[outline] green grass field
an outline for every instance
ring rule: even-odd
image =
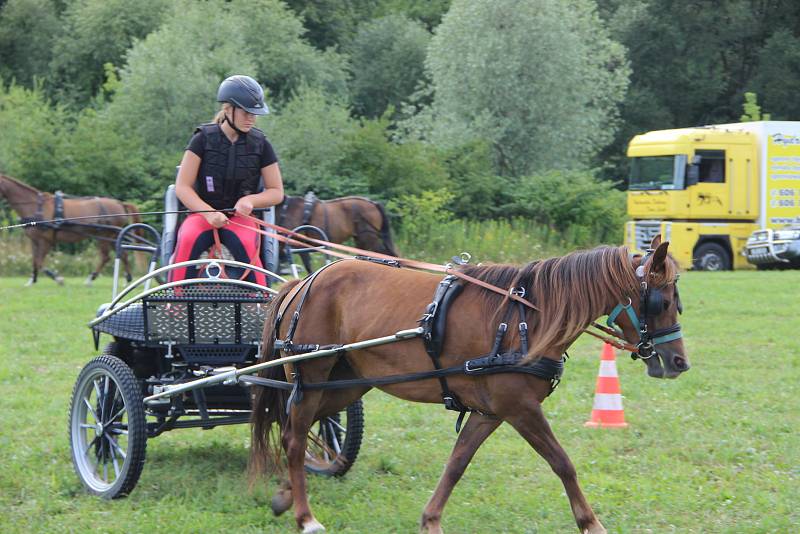
[[[576,466],[585,494],[610,533],[797,532],[800,528],[798,505],[800,469],[800,272],[686,273],[680,281],[685,313],[681,319],[693,368],[674,382],[647,378],[643,364],[620,354],[618,360],[628,429],[590,429],[583,426],[590,413],[601,345],[585,335],[573,348],[562,384],[544,406],[555,432]],[[100,303],[109,300],[110,282],[106,276],[91,290],[72,278],[63,289],[45,278],[35,287],[25,289],[21,278],[0,278],[0,532],[293,532],[291,513],[275,519],[267,508],[272,485],[249,492],[244,472],[249,442],[246,426],[170,432],[149,442],[144,472],[135,491],[127,498],[108,503],[85,494],[72,468],[67,437],[67,412],[72,385],[82,366],[96,355],[86,324]],[[440,406],[409,404],[373,391],[365,397],[366,436],[356,465],[344,479],[310,478],[310,496],[317,518],[333,533],[412,533],[453,444],[455,416]],[[501,427],[480,450],[446,507],[443,526],[450,533],[577,532],[561,482],[511,428]]]

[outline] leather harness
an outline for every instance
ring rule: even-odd
[[[508,327],[505,321],[499,324],[491,352],[487,355],[471,359],[458,366],[442,368],[440,357],[446,335],[445,326],[448,312],[463,289],[463,285],[457,277],[448,274],[437,286],[433,299],[418,322],[422,328],[421,337],[435,370],[379,378],[338,380],[312,383],[303,383],[298,364],[294,362],[291,383],[259,377],[250,377],[249,381],[255,384],[291,390],[286,408],[287,413],[292,403],[297,404],[302,400],[304,390],[344,389],[353,387],[376,386],[435,378],[440,381],[444,408],[460,412],[456,423],[456,433],[460,428],[465,414],[476,410],[463,404],[448,386],[446,377],[455,374],[474,376],[511,372],[529,374],[551,382],[549,395],[555,390],[562,377],[566,355],[559,361],[542,358],[530,363],[519,365],[528,353],[527,328],[524,304],[512,301],[506,316],[517,307],[519,314],[520,347],[516,350],[500,353],[503,339]],[[272,329],[274,357],[279,357],[280,351],[290,354],[300,354],[327,349],[334,349],[343,345],[296,344],[292,342],[301,314],[302,308],[311,292],[312,286],[318,275],[334,262],[318,270],[302,282],[296,292],[281,306]],[[285,339],[281,341],[275,340],[285,312],[299,294],[300,300],[292,315]],[[397,261],[363,257],[355,257],[361,261],[369,261],[396,268],[401,268]]]

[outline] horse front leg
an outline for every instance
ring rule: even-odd
[[[286,452],[289,476],[289,486],[293,500],[295,519],[303,534],[312,534],[326,531],[324,526],[315,519],[309,505],[307,491],[305,465],[308,433],[314,421],[318,405],[322,395],[321,391],[306,391],[300,404],[292,406],[287,427],[284,431],[282,438],[283,445]]]
[[[29,287],[37,282],[38,274],[41,267],[38,255],[38,249],[39,247],[36,239],[31,238],[31,248],[32,268],[32,272],[31,276],[27,282],[26,281],[25,287]]]
[[[560,478],[568,496],[574,517],[580,531],[586,534],[606,534],[606,530],[596,517],[591,507],[585,498],[578,484],[576,471],[570,459],[555,437],[541,409],[541,405],[538,401],[534,401],[532,410],[519,410],[505,418],[532,447],[547,461],[551,468]]]
[[[58,284],[63,286],[64,282],[64,278],[57,273],[59,272],[48,269],[42,269],[45,258],[53,244],[45,238],[44,238],[40,240],[39,239],[36,247],[34,256],[34,270],[41,270]]]
[[[455,485],[459,481],[478,448],[501,423],[500,419],[473,412],[469,417],[465,425],[461,431],[441,477],[433,494],[429,500],[423,512],[420,525],[420,532],[428,534],[438,534],[442,533],[441,522],[441,517],[443,509]]]

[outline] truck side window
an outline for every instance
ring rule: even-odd
[[[699,182],[710,183],[725,183],[725,150],[697,150],[696,155],[701,156],[699,171]]]

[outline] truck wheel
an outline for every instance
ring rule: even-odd
[[[703,243],[695,249],[693,261],[694,269],[708,271],[718,271],[729,270],[732,268],[731,261],[729,254],[722,246],[716,243]]]

